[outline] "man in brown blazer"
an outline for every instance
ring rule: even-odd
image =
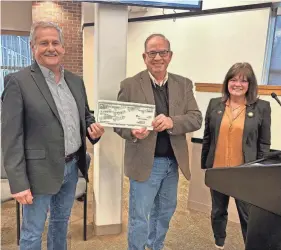
[[[169,227],[169,223],[176,208],[177,200],[178,170],[178,165],[186,178],[190,178],[188,151],[186,139],[186,133],[196,131],[201,127],[202,117],[193,94],[191,81],[184,77],[166,72],[173,54],[170,47],[170,43],[162,34],[153,34],[146,39],[143,58],[148,70],[143,71],[132,77],[126,79],[122,82],[118,97],[118,101],[152,104],[156,104],[156,117],[153,123],[153,132],[145,128],[139,129],[127,129],[115,128],[115,132],[125,139],[125,174],[130,178],[130,204],[129,213],[128,250],[142,250],[146,248],[156,250],[163,249],[165,237]]]

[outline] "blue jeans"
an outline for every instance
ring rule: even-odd
[[[76,186],[78,179],[78,171],[77,160],[75,159],[65,164],[64,178],[62,185],[58,193],[53,195],[34,195],[33,204],[29,205],[23,205],[23,219],[21,231],[20,246],[20,250],[41,250],[42,236],[48,211],[50,208],[49,226],[48,230],[47,249],[50,250],[67,250],[67,235],[68,223],[75,196]]]
[[[130,190],[129,213],[128,240],[128,250],[144,250],[146,245],[149,249],[158,250],[163,249],[166,234],[168,230],[170,221],[175,211],[177,203],[177,190],[179,174],[178,173],[178,166],[175,159],[160,157],[155,157],[151,174],[148,180],[144,182],[139,182],[134,180],[130,180]]]

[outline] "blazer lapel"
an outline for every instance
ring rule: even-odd
[[[79,113],[80,120],[84,120],[83,119],[82,115],[84,111],[85,112],[83,105],[82,99],[82,95],[81,91],[80,84],[75,82],[72,77],[71,78],[67,71],[65,71],[65,80],[76,102]]]
[[[152,86],[150,77],[149,76],[147,69],[146,71],[143,71],[140,76],[141,87],[144,93],[147,104],[151,104],[155,105],[155,100],[154,98]]]
[[[55,115],[61,124],[61,122],[60,117],[58,111],[51,93],[46,81],[37,63],[35,61],[35,63],[31,65],[31,74],[35,82],[45,99],[52,111]]]
[[[217,107],[216,107],[214,115],[215,117],[215,145],[217,144],[218,137],[219,133],[222,120],[225,110],[225,104],[222,102],[221,101]]]
[[[179,95],[178,90],[179,92],[179,89],[178,82],[171,77],[169,75],[168,82],[168,91],[169,109],[169,114],[170,116],[174,116],[175,115],[175,111],[180,104]]]
[[[249,104],[251,105],[247,105],[246,109],[245,118],[244,128],[243,135],[243,145],[245,145],[248,136],[253,127],[255,127],[254,125],[255,121],[254,116],[255,116],[254,109],[254,104]]]
[[[175,114],[175,110],[178,105],[180,105],[180,100],[178,100],[178,93],[179,89],[178,86],[178,82],[173,79],[173,78],[169,76],[168,82],[169,110],[169,115],[173,116]],[[149,104],[154,104],[155,106],[155,101],[150,77],[149,76],[147,69],[146,71],[142,72],[140,76],[141,82],[141,86],[145,96],[146,102]]]

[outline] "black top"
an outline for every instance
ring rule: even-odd
[[[169,116],[169,104],[168,99],[169,101],[168,86],[168,82],[166,82],[164,86],[160,86],[152,82],[152,87],[155,101],[156,109],[156,115],[163,114],[166,116]],[[155,156],[158,157],[174,157],[174,153],[171,144],[170,140],[170,136],[165,129],[164,131],[160,132],[158,132],[157,137],[155,152]]]
[[[258,99],[255,103],[246,105],[245,121],[244,126],[242,146],[245,164],[246,163],[262,158],[270,151],[271,137],[271,112],[270,103],[266,101]],[[208,106],[205,118],[205,127],[202,146],[201,161],[201,167],[204,169],[213,167],[214,158],[215,158],[216,145],[219,134],[222,119],[225,108],[225,104],[220,97],[211,99]]]

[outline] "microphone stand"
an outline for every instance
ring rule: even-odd
[[[279,102],[277,102],[280,106],[281,108],[281,103]]]
[[[272,92],[271,95],[272,98],[275,99],[275,100],[281,107],[281,103],[277,95],[275,94],[277,93]]]

